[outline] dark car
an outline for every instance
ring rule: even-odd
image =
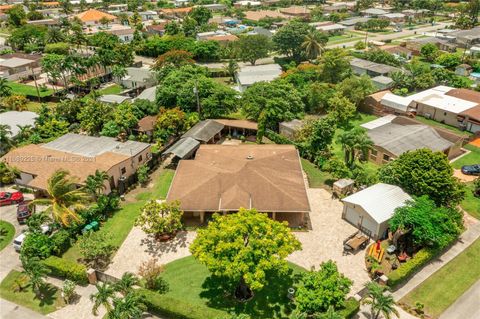
[[[463,174],[470,175],[475,175],[480,176],[480,164],[475,164],[473,165],[468,165],[462,166],[461,170]]]
[[[0,206],[15,204],[22,202],[23,202],[24,198],[22,192],[16,191],[18,192],[0,192]]]
[[[32,202],[30,201],[25,201],[17,205],[17,222],[18,220],[19,224],[23,224],[26,223],[27,219],[35,212],[35,206],[30,206],[28,205]]]

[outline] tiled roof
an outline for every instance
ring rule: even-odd
[[[76,15],[82,22],[87,22],[98,21],[102,19],[104,17],[110,20],[114,20],[117,18],[116,17],[110,14],[94,9],[90,9],[88,10],[83,12]]]

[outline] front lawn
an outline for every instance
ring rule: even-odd
[[[37,312],[45,315],[57,310],[64,306],[64,305],[60,290],[56,287],[49,284],[45,285],[41,292],[43,296],[42,300],[37,297],[28,283],[28,281],[22,273],[15,270],[12,270],[0,284],[0,297],[12,302],[30,309]],[[22,292],[15,291],[18,282],[22,282],[25,287]]]
[[[1,220],[0,221],[0,251],[4,249],[12,240],[15,234],[15,228],[11,223]]]
[[[111,241],[112,245],[118,248],[120,247],[133,227],[137,217],[140,213],[141,207],[145,204],[146,200],[153,199],[161,199],[165,198],[173,178],[174,170],[165,169],[160,174],[157,180],[154,181],[153,191],[140,193],[135,198],[139,201],[124,204],[117,212],[103,224],[99,231],[108,233],[112,236]],[[63,256],[63,258],[76,262],[81,258],[80,252],[77,244],[74,244]]]
[[[461,167],[465,165],[480,164],[480,148],[470,144],[467,144],[463,147],[471,152],[470,153],[466,155],[463,156],[457,160],[452,163],[452,166],[457,169],[461,169]]]
[[[35,86],[32,86],[20,83],[9,81],[8,84],[12,89],[12,94],[17,95],[22,95],[27,96],[38,97],[37,91]],[[54,94],[54,91],[51,89],[43,90],[39,88],[40,97],[45,97]]]
[[[473,192],[474,188],[473,182],[469,182],[471,183],[466,183],[467,187],[465,199],[460,203],[460,206],[471,215],[476,218],[480,220],[480,198],[474,196]]]
[[[257,292],[251,300],[244,303],[238,302],[231,298],[227,297],[225,291],[221,289],[221,282],[217,279],[210,277],[210,274],[206,267],[198,262],[192,255],[172,262],[166,265],[166,269],[162,276],[168,284],[170,290],[164,295],[174,300],[177,299],[192,306],[213,308],[227,313],[231,312],[248,314],[253,318],[283,318],[290,312],[288,305],[290,301],[287,297],[287,289],[292,286],[296,275],[305,269],[290,263],[290,273],[276,278],[269,278],[269,284],[264,287],[261,291]]]
[[[480,269],[479,265],[480,247],[480,239],[478,239],[460,254],[436,272],[406,296],[399,301],[414,308],[416,301],[425,305],[425,313],[436,318],[451,305],[466,291],[476,282],[480,279]]]

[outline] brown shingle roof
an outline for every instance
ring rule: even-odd
[[[257,11],[249,11],[245,12],[245,18],[249,20],[256,21],[269,17],[272,18],[280,18],[284,19],[288,18],[288,16],[278,11],[270,10],[261,10]]]
[[[472,119],[480,123],[480,105],[478,105],[465,111],[460,114],[463,115],[468,116],[469,119]]]
[[[175,176],[166,200],[179,200],[184,211],[237,211],[240,207],[255,208],[263,212],[308,212],[310,209],[298,153],[293,145],[241,145],[237,146],[217,145],[201,145],[197,152],[194,160],[180,160]]]
[[[220,35],[210,36],[205,39],[208,40],[209,40],[221,42],[233,42],[238,40],[238,37],[234,35],[228,34],[226,35]]]
[[[222,124],[226,126],[237,128],[243,128],[253,130],[258,130],[258,124],[255,122],[247,120],[241,120],[221,119],[214,119],[214,121],[215,121]]]
[[[151,131],[154,129],[157,118],[157,116],[147,116],[138,121],[138,131],[144,132]]]
[[[129,156],[124,155],[111,152],[107,152],[95,157],[86,157],[70,153],[45,148],[38,145],[31,144],[26,146],[14,149],[5,155],[1,160],[19,169],[20,171],[34,175],[36,177],[28,183],[29,186],[41,189],[46,189],[47,185],[47,181],[56,170],[61,169],[67,170],[81,182],[85,181],[88,175],[93,174],[96,169],[106,171],[115,165],[129,159]]]
[[[453,89],[447,92],[446,95],[452,96],[458,98],[472,102],[480,104],[480,92],[475,91],[463,88],[458,88],[460,89]]]

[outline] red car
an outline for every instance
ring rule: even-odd
[[[22,193],[23,192],[16,191],[18,192],[0,192],[0,206],[9,205],[19,203],[24,201],[24,197]]]

